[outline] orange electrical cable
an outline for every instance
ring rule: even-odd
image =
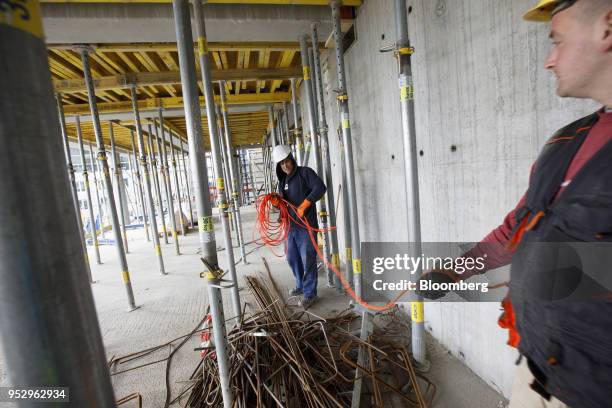
[[[319,229],[311,227],[305,217],[294,218],[289,210],[292,209],[297,216],[297,207],[282,198],[279,194],[273,193],[260,195],[256,200],[257,218],[255,231],[257,231],[263,243],[274,251],[273,248],[282,244],[286,241],[291,227],[291,221],[295,222],[295,224],[306,229],[319,258],[323,261],[328,268],[331,269],[338,278],[346,291],[355,301],[365,308],[376,311],[385,311],[390,309],[396,305],[398,301],[409,289],[402,292],[384,306],[378,306],[370,304],[365,301],[354,292],[349,283],[339,270],[324,257],[319,248],[315,238],[314,233],[331,231],[337,228],[333,226],[326,229]],[[274,219],[275,211],[278,211],[278,217]]]

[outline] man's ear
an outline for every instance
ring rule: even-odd
[[[602,52],[612,52],[612,9],[605,13],[597,25],[601,24],[601,29],[598,29],[598,35],[599,47]]]

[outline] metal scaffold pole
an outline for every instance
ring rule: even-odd
[[[140,200],[142,219],[147,241],[151,241],[150,237],[148,223],[148,213],[147,215],[142,179],[141,174],[139,168],[139,163],[136,150],[134,132],[133,130],[130,130],[131,143],[134,163],[134,167],[133,168],[136,173],[136,177],[138,185],[138,193]]]
[[[162,231],[164,239],[164,243],[168,245],[168,237],[164,214],[164,210],[157,166],[157,161],[155,148],[156,146],[156,134],[154,137],[154,131],[157,135],[157,127],[152,125],[150,122],[147,126],[149,155],[151,164],[151,172],[153,176],[154,187],[159,209],[159,215],[162,226]]]
[[[223,215],[222,222],[230,280],[234,283],[230,290],[232,295],[232,302],[235,316],[240,316],[242,311],[238,287],[237,277],[232,242],[230,232],[228,212],[227,213],[228,204],[223,176],[221,142],[214,136],[220,136],[216,123],[213,119],[215,116],[215,105],[211,71],[210,70],[210,56],[208,52],[204,17],[201,2],[198,0],[194,0],[193,5],[195,28],[198,37],[199,53],[199,58],[207,112],[212,161],[217,175],[217,193],[218,191],[217,203],[219,210]]]
[[[276,133],[278,136],[279,144],[283,144],[284,145],[287,143],[285,139],[284,131],[282,123],[282,108],[281,108],[277,110],[276,111],[276,121],[275,119],[276,127]]]
[[[318,127],[319,127],[317,114],[318,110],[317,91],[317,84],[313,77],[311,76],[315,75],[314,55],[312,47],[308,47],[308,60],[311,78],[310,82],[312,99],[313,107],[315,113],[314,120],[313,130],[314,128],[315,133],[310,134],[312,139],[317,138],[317,143],[319,143],[318,138]],[[314,142],[311,141],[311,149],[314,150]],[[315,152],[319,157],[320,161],[321,151]]]
[[[268,148],[267,143],[267,135],[264,135],[264,139],[262,145],[262,159],[263,173],[264,181],[263,179],[264,187],[264,191],[266,191],[266,193],[270,193],[271,189],[269,185],[268,167],[267,160],[267,152]]]
[[[88,146],[92,168],[92,172],[94,184],[94,190],[96,194],[96,198],[99,218],[101,234],[102,238],[105,238],[105,229],[103,219],[103,207],[100,198],[100,194],[97,176],[98,171],[97,170],[97,164],[91,143]]]
[[[179,136],[181,152],[181,160],[183,168],[183,172],[186,192],[187,196],[187,201],[189,212],[189,216],[190,228],[194,227],[193,211],[192,206],[191,191],[189,181],[190,176],[187,170],[185,158],[184,142]]]
[[[132,193],[134,198],[133,207],[133,217],[137,220],[139,216],[139,212],[140,204],[135,171],[136,167],[136,162],[133,161],[133,148],[134,146],[132,141],[132,150],[126,150],[127,160],[129,164],[130,176],[130,180],[132,188]],[[133,132],[130,128],[130,134],[133,138]],[[130,223],[132,219],[130,216]],[[129,196],[128,199],[129,202]]]
[[[58,165],[57,158],[62,156],[61,134],[55,105],[38,0],[14,3],[20,7],[0,7],[0,123],[0,189],[5,193],[0,201],[0,335],[8,383],[22,389],[38,387],[65,387],[69,389],[69,405],[77,407],[105,407],[116,406],[92,293],[88,282],[87,269],[79,228],[74,217],[74,201],[69,188],[69,178],[63,165]],[[34,406],[38,403],[22,400],[20,406]]]
[[[94,283],[90,266],[88,254],[85,239],[77,188],[75,177],[75,173],[68,138],[63,107],[61,99],[61,94],[57,94],[56,99],[59,116],[61,131],[63,139],[64,150],[73,200],[76,219],[79,228],[79,232],[81,239],[81,244],[87,266],[87,269],[89,276],[90,283]]]
[[[113,192],[106,151],[104,146],[100,121],[96,101],[95,91],[89,63],[89,59],[88,50],[84,48],[80,50],[89,103],[94,129],[98,151],[97,158],[102,166],[104,181],[109,203],[112,227],[115,240],[115,244],[122,273],[123,280],[126,290],[128,298],[129,310],[134,310],[136,307],[130,279],[126,256],[120,229],[118,216],[116,210],[115,198]]]
[[[230,197],[231,197],[231,180],[229,170],[230,163],[226,156],[226,150],[224,132],[224,127],[220,108],[217,104],[216,109],[216,120],[218,132],[218,138],[217,138],[219,145],[221,165],[223,172],[223,177],[226,183],[227,195],[228,199],[227,202],[228,206],[225,212],[227,213],[230,223],[230,231],[237,231],[237,224],[234,207]],[[222,216],[221,208],[218,215]]]
[[[201,245],[202,256],[212,268],[206,275],[208,297],[219,370],[219,379],[225,408],[232,408],[234,404],[234,394],[230,384],[230,373],[227,338],[220,281],[221,271],[219,271],[208,183],[208,172],[202,134],[201,118],[191,23],[188,0],[173,0],[173,8],[182,87],[184,100],[186,123],[194,188],[196,195],[196,203],[198,215],[199,236]],[[207,57],[207,45],[202,25],[201,4],[196,0],[194,10],[196,24],[200,27],[197,31],[201,67],[205,73],[208,65],[202,66],[202,62],[207,63],[208,58],[202,58],[203,54]],[[212,141],[217,134],[214,128],[214,102],[211,90],[210,78],[203,76],[204,89],[208,90],[206,106],[209,126],[213,123],[213,128],[210,134]],[[233,249],[230,242],[226,252],[231,253]],[[225,219],[224,227],[227,233],[227,220]]]
[[[185,236],[185,232],[184,225],[185,221],[183,217],[183,214],[181,198],[181,186],[179,180],[179,167],[177,166],[175,150],[173,132],[169,130],[170,141],[171,161],[172,166],[173,170],[174,181],[176,190],[177,203],[179,212],[179,219],[181,231],[182,236]]]
[[[102,264],[100,255],[98,238],[97,237],[97,230],[93,208],[93,204],[90,186],[89,183],[89,177],[85,157],[80,118],[77,114],[75,118],[75,122],[80,155],[83,167],[83,177],[87,198],[90,222],[91,228],[92,240],[94,248],[97,264]],[[92,171],[93,169],[93,161],[92,163]]]
[[[269,139],[272,139],[272,135],[270,132],[270,136],[266,138],[265,161],[264,166],[266,171],[269,188],[268,192],[275,191],[274,186],[274,175],[275,175],[273,166],[272,162],[270,142]]]
[[[345,247],[345,272],[347,280],[352,288],[354,288],[354,277],[352,265],[352,253],[351,238],[352,234],[351,229],[351,221],[350,217],[349,198],[347,186],[346,166],[346,162],[343,143],[340,129],[338,129],[339,136],[338,134],[340,150],[342,178],[341,191],[341,198],[343,217],[343,222],[344,226],[343,231]]]
[[[296,78],[291,78],[292,107],[294,120],[294,140],[296,148],[297,156],[297,162],[299,165],[303,165],[303,145],[301,125],[299,127],[298,104],[297,99]]]
[[[271,141],[271,146],[274,147],[278,144],[278,139],[276,135],[275,123],[274,116],[274,110],[273,105],[268,106],[269,120],[269,125]]]
[[[340,21],[340,1],[335,0],[331,2],[333,32],[336,54],[338,86],[339,93],[337,97],[339,107],[345,157],[347,183],[346,187],[349,198],[349,209],[351,222],[352,242],[352,257],[355,291],[358,297],[362,297],[361,257],[360,249],[360,233],[358,219],[355,173],[353,159],[351,131],[348,100],[344,64],[344,54]],[[357,368],[352,398],[352,408],[358,408],[360,404],[361,392],[363,378],[361,371]],[[370,330],[370,315],[365,309],[362,313],[362,320],[360,338],[366,341]],[[358,356],[358,364],[363,367],[365,359],[365,349],[360,346]]]
[[[229,125],[229,119],[227,110],[225,90],[225,81],[220,81],[220,88],[221,110],[223,119],[227,161],[231,179],[230,189],[230,193],[232,197],[234,213],[237,226],[237,236],[241,251],[242,263],[247,264],[245,247],[240,210],[239,195],[238,191],[239,185],[236,170],[233,165],[232,154],[232,137]]]
[[[324,213],[328,210],[328,214],[322,214],[321,219],[329,214],[329,224],[336,227],[336,215],[330,155],[329,150],[328,130],[324,102],[323,87],[320,57],[318,45],[318,38],[317,23],[311,25],[311,33],[313,48],[313,55],[315,71],[315,76],[319,113],[319,132],[321,145],[322,159],[324,179],[327,186],[327,204],[324,197],[321,201],[321,212]],[[337,234],[335,229],[326,233],[326,243],[330,243],[331,263],[338,270],[340,266]],[[328,285],[337,285],[339,291],[342,291],[342,286],[332,270],[328,268]]]
[[[256,198],[257,188],[255,184],[255,181],[253,169],[253,164],[251,154],[249,150],[246,150],[248,161],[248,168],[249,178],[251,182],[250,186],[252,194],[249,197],[249,204],[250,204],[254,203]]]
[[[309,63],[309,54],[307,45],[308,35],[302,35],[299,40],[300,44],[302,62],[304,77],[304,81],[307,111],[309,116],[310,131],[312,136],[314,159],[314,169],[317,174],[321,176],[322,172],[320,153],[320,148],[318,142],[317,131],[315,127],[317,123],[315,119],[316,113],[316,107],[314,104],[314,96],[311,91],[313,88],[311,84],[312,81]],[[329,268],[328,263],[330,259],[330,253],[329,238],[327,234],[323,234],[324,240],[324,246],[323,251],[325,268],[328,280],[328,286],[333,286],[333,271]],[[324,197],[316,203],[317,210],[322,230],[327,229],[328,225],[327,216],[327,212],[325,199]],[[328,191],[333,189],[333,185],[328,185]]]
[[[415,254],[422,254],[422,245],[417,156],[413,82],[411,64],[411,56],[414,51],[410,44],[408,30],[408,17],[405,0],[395,0],[396,22],[396,55],[398,60],[399,74],[399,87],[403,142],[405,162],[404,163],[406,190],[406,206],[409,236],[414,243]],[[426,355],[426,346],[424,322],[424,312],[423,297],[413,292],[411,304],[412,352],[415,360],[426,370],[429,365]],[[410,277],[415,283],[420,279],[422,271],[419,267]]]
[[[167,203],[168,207],[172,230],[172,234],[174,241],[176,255],[180,255],[180,249],[179,245],[174,206],[168,167],[166,143],[164,135],[163,116],[162,107],[159,110],[159,128],[160,136],[158,139],[158,149],[161,153],[160,158],[162,166],[162,176],[164,179]]]
[[[349,109],[344,66],[344,56],[342,46],[342,34],[340,26],[339,2],[333,1],[331,4],[332,11],[333,33],[336,49],[338,87],[339,93],[337,97],[339,107],[340,115],[346,172],[346,188],[348,196],[349,211],[349,215],[351,222],[351,230],[352,234],[351,238],[352,258],[355,289],[358,296],[362,296],[361,279],[360,234],[358,220],[357,202],[355,182],[355,174],[353,160],[351,131],[349,115]]]
[[[289,133],[288,112],[288,102],[283,102],[282,107],[283,105],[282,116],[282,125],[284,137],[284,144],[290,145],[291,143],[291,139]]]
[[[119,156],[116,149],[113,126],[113,122],[110,120],[108,124],[109,128],[109,134],[111,146],[111,154],[113,159],[115,180],[118,197],[118,205],[125,251],[127,253],[129,253],[127,235],[125,222],[125,209],[123,205],[122,192],[124,185],[120,160]]]
[[[131,93],[132,107],[135,119],[137,139],[139,148],[141,169],[143,173],[145,182],[144,184],[148,208],[148,212],[151,230],[151,234],[153,238],[154,249],[157,255],[159,270],[162,275],[166,274],[157,226],[155,207],[153,199],[153,195],[151,189],[151,177],[149,171],[143,133],[140,118],[140,114],[138,109],[136,88],[133,84],[131,87]]]

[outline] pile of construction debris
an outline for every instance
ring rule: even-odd
[[[331,318],[318,318],[304,310],[296,311],[286,305],[271,280],[248,276],[247,283],[259,309],[245,316],[228,334],[231,387],[238,407],[285,407],[289,408],[320,407],[350,407],[357,369],[363,379],[362,406],[384,407],[399,406],[428,407],[435,393],[435,387],[428,379],[415,371],[406,347],[390,339],[389,331],[374,331],[366,343],[352,333],[360,318],[349,309]],[[172,401],[191,408],[223,406],[215,352],[206,353],[191,377],[189,395],[184,390],[182,398],[176,398]],[[363,365],[358,365],[358,352],[361,347],[365,357]]]

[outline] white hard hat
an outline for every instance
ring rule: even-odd
[[[279,145],[275,146],[272,153],[272,157],[275,163],[276,164],[282,161],[288,157],[292,152],[291,148],[289,146],[285,145]]]

